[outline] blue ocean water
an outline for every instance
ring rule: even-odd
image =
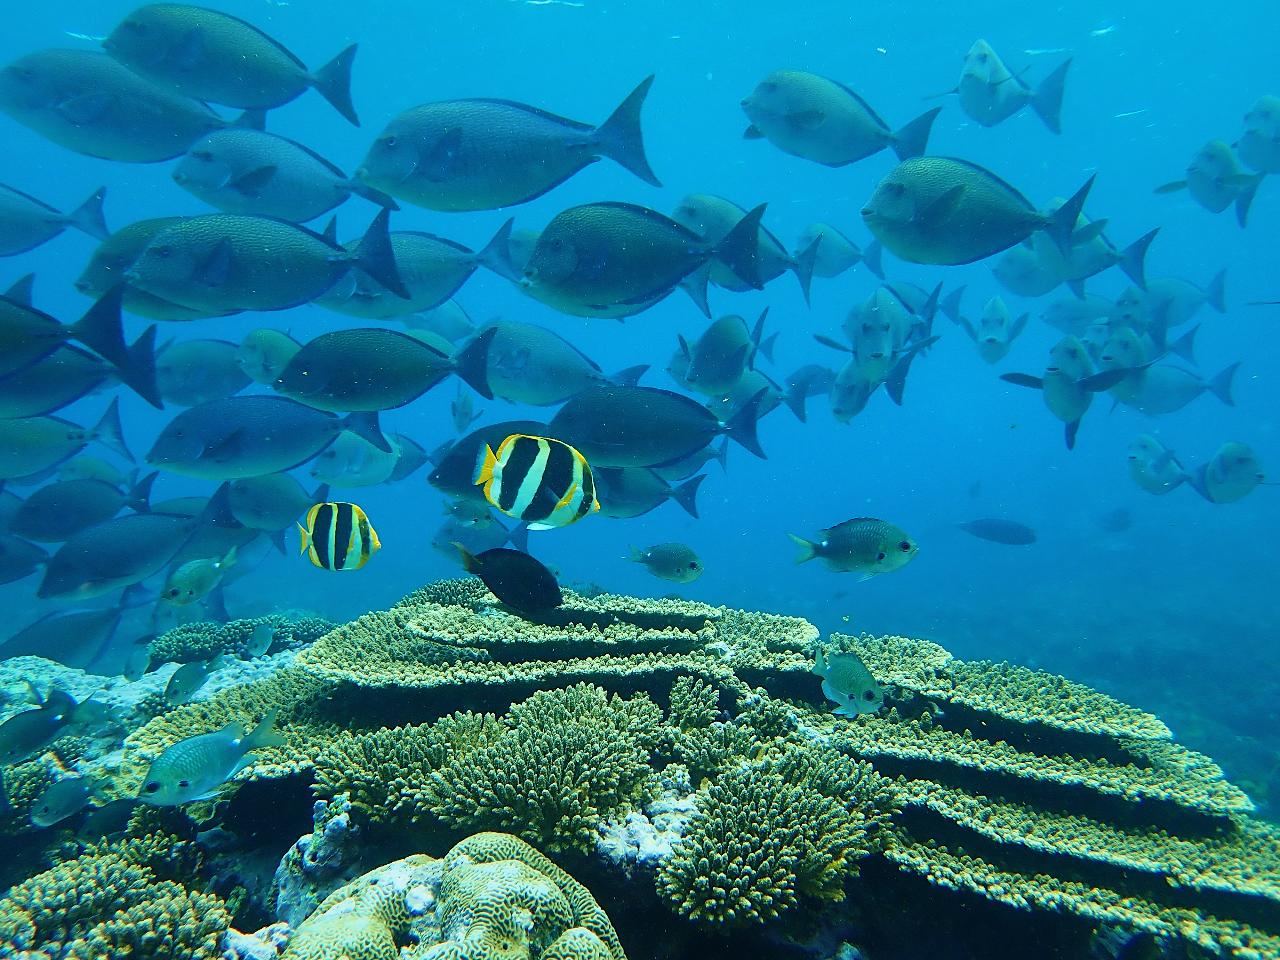
[[[1212,506],[1185,487],[1158,499],[1130,482],[1124,451],[1136,434],[1152,431],[1189,463],[1203,462],[1227,439],[1250,443],[1266,468],[1280,463],[1277,420],[1280,307],[1246,307],[1246,301],[1280,299],[1280,189],[1263,182],[1246,228],[1154,187],[1178,177],[1204,140],[1238,137],[1244,112],[1277,85],[1273,49],[1280,13],[1272,3],[1123,5],[1091,2],[1042,9],[1009,3],[783,4],[479,0],[463,4],[222,1],[218,7],[256,23],[313,66],[358,41],[353,94],[364,125],[353,129],[313,92],[270,114],[269,125],[352,170],[387,119],[419,101],[478,96],[517,100],[597,123],[648,73],[658,76],[643,113],[647,154],[664,187],[652,188],[605,160],[516,210],[444,215],[407,206],[391,222],[481,246],[508,216],[534,230],[573,203],[622,199],[669,212],[687,192],[717,193],[748,207],[768,201],[765,223],[788,244],[813,220],[825,220],[867,243],[857,211],[895,161],[889,152],[831,170],[744,138],[740,101],[768,71],[787,66],[837,78],[859,91],[893,127],[941,102],[929,152],[966,158],[996,171],[1040,204],[1098,174],[1087,208],[1121,244],[1158,225],[1147,274],[1204,283],[1227,268],[1227,313],[1202,312],[1197,359],[1206,375],[1240,359],[1234,408],[1207,397],[1156,421],[1100,398],[1085,420],[1073,452],[1037,394],[999,381],[1000,371],[1040,372],[1059,333],[1037,320],[1046,301],[1006,300],[1036,318],[996,369],[981,363],[963,332],[939,320],[940,342],[914,365],[902,408],[879,393],[850,425],[835,423],[818,397],[804,425],[781,409],[760,424],[767,461],[731,447],[726,471],[710,466],[696,522],[671,503],[636,521],[597,519],[531,537],[533,551],[569,582],[590,580],[616,592],[677,596],[804,615],[822,628],[931,637],[961,656],[1016,660],[1072,676],[1161,714],[1184,742],[1211,753],[1236,777],[1278,790],[1274,537],[1280,526],[1280,493],[1264,486],[1239,503]],[[301,606],[339,621],[388,604],[424,582],[458,573],[457,561],[430,548],[443,500],[420,473],[397,485],[352,491],[376,525],[384,548],[365,571],[336,579],[296,556],[261,552],[226,594],[233,616]],[[105,183],[109,224],[205,209],[170,181],[171,164],[125,165],[74,155],[5,118],[0,179],[64,209]],[[457,297],[474,320],[517,319],[551,326],[608,370],[650,362],[649,385],[673,386],[663,371],[680,334],[696,334],[706,322],[682,293],[623,323],[562,316],[481,270]],[[845,316],[878,282],[860,267],[834,280],[815,280],[811,307],[788,276],[758,294],[711,293],[713,311],[754,317],[765,305],[779,339],[772,374],[835,358],[812,334],[837,335]],[[1027,110],[991,130],[967,120],[952,98],[925,99],[954,86],[965,49],[981,35],[1032,83],[1071,55],[1060,137]],[[864,582],[814,564],[795,566],[787,533],[808,534],[854,516],[876,516],[900,525],[920,543],[920,555],[903,570]],[[133,5],[72,0],[25,9],[0,37],[0,62],[44,46],[89,47]],[[37,306],[70,320],[89,305],[71,286],[94,247],[90,238],[73,232],[0,265],[0,285],[34,270]],[[163,326],[161,338],[215,337],[236,341],[256,326],[275,326],[300,339],[353,324],[314,307]],[[383,420],[430,450],[452,436],[452,381]],[[684,587],[660,581],[626,559],[629,546],[683,540],[703,557],[706,575]],[[966,285],[970,310],[999,290],[986,264],[923,268],[885,256],[886,275],[925,287]],[[1036,528],[1034,547],[1009,547],[973,539],[954,525],[977,516],[1007,516]],[[168,417],[127,394],[121,397],[127,441],[141,454]],[[47,612],[30,579],[0,588],[7,621],[20,625]],[[356,198],[338,210],[342,237],[363,230],[376,208]],[[546,412],[475,399],[487,419],[546,416]],[[164,475],[156,497],[209,493],[209,485]],[[93,421],[106,401],[92,396],[59,414],[81,424]],[[1128,282],[1114,270],[1089,282],[1089,291],[1114,297]],[[1098,519],[1120,507],[1132,512],[1131,528],[1109,533]],[[143,610],[121,628],[124,641],[146,630]]]

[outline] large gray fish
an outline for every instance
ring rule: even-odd
[[[1245,172],[1239,165],[1230,145],[1221,140],[1212,140],[1205,144],[1190,161],[1186,169],[1184,179],[1164,184],[1156,188],[1155,192],[1161,194],[1174,193],[1185,189],[1198,204],[1210,212],[1219,213],[1234,204],[1237,222],[1241,228],[1245,227],[1251,205],[1265,174]]]
[[[1280,97],[1272,95],[1263,95],[1244,117],[1244,131],[1236,146],[1239,155],[1246,165],[1257,171],[1269,174],[1280,174]]]
[[[675,486],[652,469],[645,467],[595,467],[593,473],[602,515],[618,519],[631,519],[648,513],[669,500],[676,503],[694,519],[698,519],[697,492],[706,475],[701,473]]]
[[[0,534],[0,584],[10,583],[24,579],[34,573],[41,564],[45,563],[49,554],[42,548],[10,534]]]
[[[641,82],[604,123],[595,127],[516,102],[487,99],[456,100],[424,104],[402,112],[390,122],[371,147],[356,176],[374,188],[414,205],[441,211],[489,210],[523,203],[539,197],[600,158],[607,157],[653,186],[660,186],[645,157],[640,124],[640,111],[653,80],[652,75]]]
[[[38,705],[34,708],[16,713],[0,724],[0,766],[16,764],[38,752],[54,740],[65,727],[72,722],[78,704],[70,694],[56,688],[50,689],[47,695],[42,696],[28,680],[28,685]]]
[[[18,420],[0,420],[0,481],[31,476],[58,465],[81,451],[91,442],[97,442],[128,460],[134,460],[124,442],[118,408],[118,400],[113,399],[103,416],[93,427],[88,429],[57,417],[36,417]]]
[[[162,348],[156,356],[156,374],[160,395],[167,402],[182,406],[189,406],[237,394],[252,382],[239,363],[239,345],[228,341],[208,339],[172,343]]]
[[[0,256],[11,256],[28,251],[49,241],[70,227],[100,240],[105,240],[109,233],[103,214],[104,188],[100,188],[81,205],[68,213],[63,213],[43,202],[11,186],[0,184]]]
[[[1140,488],[1155,495],[1167,494],[1189,480],[1190,476],[1173,452],[1154,436],[1143,434],[1132,440],[1127,452],[1130,476]]]
[[[836,378],[836,371],[829,367],[819,364],[807,364],[790,373],[783,381],[784,391],[782,399],[800,422],[807,422],[806,400],[811,397],[829,394]]]
[[[1015,339],[1025,330],[1029,317],[1029,313],[1023,313],[1015,319],[1001,297],[995,296],[987,301],[976,324],[958,314],[953,318],[977,346],[979,355],[987,364],[995,364],[1007,355]]]
[[[263,476],[235,480],[230,484],[229,499],[231,514],[244,526],[268,532],[280,531],[288,528],[315,503],[327,501],[328,492],[322,487],[313,494],[306,491],[297,479],[286,473],[277,473]]]
[[[14,120],[64,148],[96,158],[125,162],[154,163],[177,157],[203,135],[230,125],[201,102],[160,87],[102,53],[82,50],[48,49],[24,55],[0,71],[0,108]]]
[[[221,315],[226,311],[207,311],[193,309],[164,299],[125,283],[126,274],[142,251],[156,234],[181,221],[181,217],[165,217],[142,220],[129,225],[113,233],[101,243],[75,283],[76,288],[86,296],[100,297],[115,287],[124,284],[123,307],[131,313],[160,321],[187,321]]]
[[[454,373],[484,397],[492,398],[486,378],[487,353],[495,332],[486,331],[453,357],[408,334],[384,328],[358,328],[325,333],[306,344],[289,362],[274,385],[278,392],[321,410],[337,412],[382,411],[406,405]]]
[[[766,285],[788,270],[796,276],[805,300],[809,301],[810,287],[821,240],[814,236],[793,257],[768,229],[761,225],[758,232],[757,266],[758,280]],[[692,194],[685,197],[673,212],[673,219],[711,243],[721,241],[747,213],[746,209],[724,198],[709,194]],[[753,288],[739,278],[723,263],[711,261],[709,281],[728,290],[743,291]]]
[[[394,441],[390,442],[391,449],[386,451],[380,449],[361,437],[345,431],[335,441],[311,461],[309,475],[324,485],[343,488],[373,486],[389,481],[395,470],[398,460],[398,453]]]
[[[606,202],[577,206],[559,213],[540,234],[519,286],[530,296],[567,314],[592,317],[621,318],[643,311],[664,298],[691,275],[698,273],[705,288],[705,275],[699,269],[714,259],[726,264],[741,281],[760,290],[757,236],[764,206],[753,209],[722,239],[712,244],[675,221],[655,211],[628,203]],[[705,308],[705,289],[698,304]]]
[[[813,271],[814,275],[825,278],[834,278],[863,262],[877,278],[884,279],[881,261],[882,245],[874,240],[863,249],[834,226],[820,221],[807,225],[798,238],[796,249],[801,252],[816,243]]]
[[[1091,404],[1094,394],[1111,389],[1125,379],[1131,372],[1127,367],[1095,372],[1090,356],[1080,339],[1072,335],[1066,335],[1050,350],[1050,361],[1042,378],[1020,373],[1007,373],[1000,376],[1006,382],[1041,390],[1046,407],[1065,424],[1065,441],[1068,449],[1073,450],[1081,419]]]
[[[108,291],[78,320],[71,324],[64,324],[48,314],[34,308],[29,301],[30,286],[18,286],[0,299],[0,375],[12,373],[48,356],[72,339],[83,344],[113,365],[123,382],[154,406],[161,406],[155,381],[154,350],[155,328],[148,328],[132,346],[125,343],[121,315],[123,291],[118,287]]]
[[[769,75],[740,103],[750,122],[744,136],[748,139],[765,138],[786,153],[833,167],[845,166],[890,147],[901,161],[925,153],[930,130],[940,109],[934,108],[894,132],[856,92],[836,81],[802,71],[778,70]]]
[[[399,231],[389,234],[397,271],[408,294],[407,298],[391,294],[386,288],[359,272],[348,273],[335,287],[316,300],[317,305],[345,314],[370,319],[386,319],[434,309],[449,301],[474,273],[479,266],[486,265],[507,273],[501,253],[510,228],[505,225],[485,248],[474,251],[454,241],[419,231]]]
[[[354,413],[344,419],[284,397],[251,394],[212,401],[184,410],[162,430],[146,458],[148,463],[162,470],[202,479],[231,480],[282,472],[304,464],[328,447],[345,428],[357,433],[381,449],[390,449],[378,426],[376,413]]]
[[[245,374],[256,383],[269,385],[275,382],[293,357],[302,348],[300,344],[285,332],[268,328],[259,328],[244,336],[237,352],[237,362]]]
[[[1034,90],[1017,75],[1009,71],[1003,61],[985,40],[979,38],[971,47],[965,57],[961,77],[956,90],[962,110],[973,120],[985,127],[995,126],[1029,106],[1052,133],[1061,133],[1060,115],[1066,74],[1072,61],[1068,59],[1058,66]]]
[[[110,366],[93,354],[73,346],[61,346],[48,356],[28,366],[0,378],[0,418],[17,419],[42,416],[53,413],[91,393],[118,382],[118,378]]]
[[[714,320],[691,345],[683,336],[679,337],[680,355],[686,362],[682,375],[676,378],[680,385],[712,397],[720,396],[731,390],[749,369],[753,369],[757,352],[763,352],[767,358],[771,356],[772,340],[762,342],[764,324],[768,311],[766,307],[753,328],[748,327],[746,321],[739,315],[729,315]]]
[[[24,627],[0,644],[0,657],[37,656],[81,670],[86,669],[97,660],[111,640],[124,612],[123,604],[108,607],[60,611],[49,613]]]
[[[556,405],[590,386],[606,383],[634,385],[648,368],[644,365],[628,368],[612,376],[606,375],[597,364],[561,336],[546,328],[532,324],[512,321],[495,321],[486,328],[495,331],[488,351],[487,382],[493,397],[538,406]]]
[[[1126,376],[1110,390],[1112,395],[1121,403],[1134,408],[1150,416],[1159,416],[1178,411],[1203,394],[1210,393],[1226,406],[1234,406],[1233,383],[1240,362],[1231,363],[1208,381],[1186,368],[1169,363],[1155,362],[1148,347],[1133,329],[1122,327],[1115,330],[1103,347],[1098,362],[1103,370],[1119,369],[1128,371]],[[1187,357],[1190,347],[1182,347],[1194,337],[1194,329],[1175,344],[1170,344],[1167,351]]]
[[[957,524],[960,529],[979,539],[1006,545],[1029,545],[1035,543],[1037,539],[1036,532],[1028,526],[1019,522],[1001,518],[979,518]]]
[[[103,480],[86,478],[59,481],[40,488],[30,495],[14,516],[10,525],[10,532],[38,542],[61,542],[86,528],[115,516],[126,504],[145,512],[150,485],[156,474],[151,474],[133,490],[127,491]]]
[[[566,403],[548,425],[550,435],[574,446],[594,466],[638,467],[659,465],[682,459],[706,447],[719,435],[726,435],[763,460],[764,456],[755,434],[759,413],[759,401],[748,404],[725,423],[693,399],[670,391],[647,387],[600,386],[581,392]]]
[[[350,95],[350,73],[357,45],[350,45],[314,73],[280,43],[247,22],[226,13],[187,4],[161,3],[141,6],[124,18],[102,44],[107,53],[131,70],[158,83],[165,84],[193,98],[239,108],[264,110],[282,106],[312,87],[352,124],[360,125]]]
[[[308,303],[329,290],[352,270],[361,270],[398,296],[409,297],[398,274],[388,234],[389,211],[384,210],[376,217],[354,250],[347,250],[329,238],[299,225],[273,219],[229,214],[212,214],[180,219],[156,233],[126,271],[124,279],[130,284],[163,299],[200,311],[224,313],[242,310],[280,310]]]
[[[345,202],[354,193],[380,205],[396,209],[394,200],[347,176],[340,168],[302,144],[274,134],[251,129],[228,129],[209,134],[191,147],[171,173],[174,181],[181,187],[212,206],[229,213],[272,217],[297,222],[311,221]]]
[[[903,162],[880,181],[861,213],[865,224],[887,249],[906,261],[925,264],[956,265],[978,261],[1020,243],[1037,231],[1047,231],[1062,250],[1092,237],[1088,233],[1072,236],[1092,182],[1092,178],[1052,214],[1041,213],[1016,189],[986,169],[968,161],[945,157],[923,157]],[[1098,221],[1095,230],[1099,233],[1106,222]]]
[[[1188,479],[1195,490],[1210,503],[1220,504],[1238,501],[1249,494],[1259,485],[1269,483],[1255,452],[1246,444],[1234,440],[1223,444],[1209,461],[1196,470]]]
[[[481,427],[448,445],[441,456],[434,460],[435,466],[428,478],[430,484],[451,497],[474,502],[486,502],[482,490],[475,482],[476,466],[486,447],[496,450],[507,437],[515,435],[548,436],[549,424],[536,421],[514,420],[498,422]]]
[[[275,713],[267,715],[247,736],[241,723],[232,722],[217,731],[185,738],[169,746],[150,765],[138,797],[144,803],[159,806],[175,806],[213,797],[223,785],[252,761],[252,751],[284,743],[283,739],[272,727]]]
[[[1128,290],[1117,299],[1117,307],[1124,301],[1136,300],[1146,325],[1154,337],[1189,322],[1206,304],[1219,314],[1226,314],[1225,289],[1226,272],[1224,268],[1216,274],[1203,289],[1191,282],[1178,278],[1157,278],[1148,282],[1145,290]]]
[[[86,529],[68,539],[49,560],[37,594],[41,599],[64,598],[88,599],[139,583],[164,569],[204,525],[235,524],[229,512],[227,491],[224,485],[195,517],[161,511],[117,517]]]

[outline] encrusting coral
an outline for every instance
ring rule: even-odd
[[[398,960],[402,957],[434,960],[627,960],[608,918],[587,889],[533,847],[514,836],[484,832],[461,841],[440,859],[418,854],[376,869],[335,890],[297,929],[281,960],[330,960],[341,956],[356,960]]]

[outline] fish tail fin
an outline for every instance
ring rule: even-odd
[[[1061,205],[1048,219],[1045,230],[1064,254],[1069,254],[1073,243],[1073,236],[1086,199],[1097,175],[1092,175],[1076,192],[1073,196]]]
[[[1052,133],[1061,134],[1060,115],[1065,83],[1065,78],[1072,61],[1069,57],[1047,76],[1036,89],[1030,104],[1032,108]]]
[[[823,234],[818,233],[806,247],[794,255],[790,267],[800,285],[806,305],[810,304],[810,290],[817,257]]]
[[[1260,173],[1253,176],[1246,186],[1244,186],[1236,196],[1235,207],[1237,222],[1241,228],[1246,227],[1249,211],[1264,176]]]
[[[351,413],[339,421],[341,428],[349,431],[365,440],[384,453],[393,453],[392,448],[381,429],[377,411],[362,411]]]
[[[700,474],[671,489],[670,499],[674,501],[694,519],[699,519],[697,504],[697,494],[701,484],[706,478],[706,474]]]
[[[651,367],[647,364],[640,364],[619,370],[607,378],[610,383],[621,386],[637,386],[644,375]]]
[[[892,134],[892,148],[899,160],[903,161],[924,155],[933,123],[941,108],[935,107],[909,122]]]
[[[493,400],[493,395],[488,379],[488,366],[490,349],[497,332],[498,327],[488,327],[477,335],[461,350],[454,356],[454,369],[456,374],[473,389],[487,400]]]
[[[797,387],[792,387],[783,394],[783,401],[792,412],[799,422],[803,423],[807,422],[806,399],[805,392]]]
[[[353,104],[350,91],[352,65],[358,48],[358,44],[352,44],[343,50],[329,62],[314,72],[310,79],[313,87],[346,119],[355,126],[361,125]]]
[[[287,557],[287,549],[284,534],[285,530],[277,530],[264,533],[274,548],[283,556]]]
[[[150,327],[131,347],[125,344],[121,311],[124,291],[124,284],[118,284],[101,296],[82,317],[68,328],[71,334],[115,367],[124,383],[150,404],[158,408],[163,407],[156,381],[154,349],[155,327]]]
[[[712,256],[724,264],[742,281],[754,289],[764,289],[759,274],[759,233],[766,204],[760,204],[745,215],[713,249]]]
[[[475,254],[475,262],[499,276],[513,282],[520,280],[520,272],[511,259],[510,244],[515,218],[509,218],[498,230],[485,246]]]
[[[1081,422],[1079,418],[1066,424],[1064,430],[1064,436],[1066,447],[1069,451],[1074,449],[1079,428]]]
[[[902,406],[906,379],[912,362],[915,357],[938,339],[935,335],[913,345],[892,367],[885,381],[885,389],[891,400],[897,405]]]
[[[1208,385],[1208,389],[1225,405],[1235,407],[1233,392],[1233,383],[1236,372],[1240,366],[1240,362],[1235,362],[1226,367],[1212,378]]]
[[[224,555],[220,561],[221,567],[228,568],[237,564],[238,556],[237,547],[233,544]]]
[[[727,437],[721,440],[718,451],[711,458],[718,462],[722,471],[727,471],[727,456],[729,443]]]
[[[365,273],[386,289],[402,299],[409,300],[412,296],[404,283],[398,269],[389,233],[390,210],[383,208],[373,220],[360,241],[352,257],[353,265]]]
[[[528,553],[528,543],[529,525],[522,521],[515,524],[508,532],[508,540],[514,548],[523,552]]]
[[[239,523],[235,518],[231,509],[230,492],[231,487],[230,482],[224,480],[214,492],[197,518],[199,524],[231,528],[239,527]]]
[[[1146,290],[1145,269],[1145,258],[1151,243],[1160,230],[1156,227],[1129,245],[1120,253],[1118,264],[1123,272],[1141,289]]]
[[[321,482],[311,496],[312,504],[323,503],[329,500],[331,492],[330,484]]]
[[[158,471],[152,471],[133,484],[126,495],[126,507],[136,513],[147,513],[151,511],[150,499],[154,483],[158,476]]]
[[[300,523],[296,523],[300,537],[300,547],[299,554],[305,554],[308,550],[310,546],[310,535],[307,529]]]
[[[817,549],[818,545],[813,542],[794,534],[789,533],[788,536],[797,547],[799,551],[795,558],[795,563],[800,564],[813,559],[817,554]]]
[[[17,280],[4,292],[3,297],[20,305],[30,307],[32,303],[35,273],[28,273]]]
[[[727,436],[761,459],[768,459],[758,442],[757,425],[761,415],[761,409],[767,390],[761,389],[738,411],[726,422],[723,429]]]
[[[480,485],[487,484],[493,477],[497,462],[496,456],[491,446],[486,444],[480,453],[477,464],[475,484]]]
[[[1167,351],[1176,355],[1193,364],[1195,363],[1194,349],[1196,336],[1200,327],[1196,325],[1167,346]]]
[[[967,285],[960,285],[939,301],[939,307],[944,315],[954,323],[960,324],[963,318],[961,305],[963,296],[967,289]]]
[[[1217,312],[1223,315],[1226,311],[1225,293],[1226,267],[1217,272],[1208,285],[1206,292],[1206,302]]]
[[[137,461],[126,445],[119,413],[119,401],[117,397],[112,399],[105,412],[90,432],[92,438],[105,447],[132,463]]]
[[[105,220],[103,205],[106,191],[106,187],[100,187],[78,207],[66,215],[67,224],[96,239],[103,240],[108,238],[110,231]]]
[[[641,82],[613,112],[592,134],[593,143],[601,154],[608,157],[650,185],[657,187],[663,186],[650,167],[644,148],[640,118],[641,109],[655,77],[651,74]]]
[[[776,339],[776,333],[767,340],[764,339],[764,326],[770,309],[766,306],[762,311],[750,334],[753,355],[748,358],[747,369],[754,369],[754,353],[763,353],[768,360],[772,363],[772,352]],[[687,355],[688,351],[682,338],[682,345]]]
[[[633,545],[629,545],[627,557],[622,558],[634,563],[644,563],[644,552]]]
[[[688,295],[703,315],[709,319],[711,315],[708,298],[708,287],[710,272],[710,263],[701,266],[686,277],[679,283],[679,287]]]
[[[246,752],[266,747],[284,745],[285,739],[274,728],[274,724],[278,711],[272,709],[251,732],[244,737],[242,743],[245,748]]]
[[[461,543],[457,541],[451,541],[451,545],[458,551],[464,570],[470,573],[476,573],[479,566],[475,556]]]
[[[879,240],[873,240],[862,250],[862,262],[877,278],[883,280],[885,276],[883,266],[883,246]]]
[[[758,343],[758,353],[762,354],[770,363],[774,363],[774,351],[780,333],[776,331]],[[754,357],[751,365],[754,370]]]
[[[228,123],[228,127],[234,129],[245,129],[259,131],[266,131],[266,110],[259,108],[247,108],[236,117]]]
[[[347,186],[351,193],[361,197],[379,206],[392,210],[399,210],[400,208],[396,200],[387,194],[374,188],[355,178],[347,180]]]

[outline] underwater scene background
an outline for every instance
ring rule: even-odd
[[[708,708],[695,683],[657,682],[658,718],[569,684],[601,679],[573,666],[581,638],[565,641],[566,666],[501,687],[469,675],[459,688],[414,681],[392,696],[372,682],[330,708],[293,689],[278,724],[290,749],[306,741],[309,759],[351,731],[429,722],[457,710],[503,713],[545,688],[577,691],[554,708],[598,718],[585,739],[611,738],[685,763],[688,793],[717,780],[713,809],[750,810],[748,782],[820,783],[820,762],[785,750],[742,773],[694,762],[670,743],[706,709],[726,742],[734,719],[785,702],[813,700],[812,730],[837,720],[810,674],[815,636],[843,635],[904,717],[920,703],[991,728],[1034,757],[1073,753],[1119,764],[1133,730],[1163,722],[1177,743],[1211,757],[1248,798],[1187,814],[1170,798],[1143,800],[1158,829],[1219,835],[1195,818],[1280,815],[1280,657],[1275,638],[1278,429],[1280,189],[1241,166],[1226,189],[1256,191],[1243,227],[1233,206],[1213,214],[1184,190],[1164,192],[1209,139],[1235,144],[1255,103],[1278,90],[1274,56],[1280,9],[1259,1],[1231,5],[1082,3],[1042,8],[1005,2],[806,4],[477,0],[465,4],[220,0],[217,9],[253,23],[313,68],[357,42],[351,88],[358,128],[312,90],[267,113],[266,130],[300,141],[351,175],[394,116],[418,103],[476,97],[518,101],[595,126],[649,74],[656,76],[641,113],[645,153],[661,188],[602,158],[527,203],[473,212],[437,212],[401,200],[390,229],[427,231],[480,251],[511,216],[517,230],[538,231],[573,205],[619,200],[671,214],[688,194],[718,194],[747,210],[766,202],[763,224],[798,256],[805,227],[825,221],[866,251],[874,239],[859,213],[900,160],[887,148],[849,165],[824,166],[749,137],[742,102],[772,70],[807,71],[851,86],[893,130],[938,105],[926,154],[962,158],[1000,175],[1041,210],[1097,175],[1084,207],[1121,249],[1155,227],[1144,277],[1186,280],[1205,291],[1225,269],[1223,310],[1206,303],[1170,339],[1199,324],[1192,369],[1206,380],[1239,361],[1228,404],[1211,391],[1154,418],[1098,390],[1070,450],[1039,392],[999,378],[1004,373],[1042,374],[1063,331],[1042,319],[1055,302],[1078,298],[1064,285],[1034,299],[1009,292],[991,272],[1000,255],[961,265],[917,265],[883,250],[883,280],[954,296],[972,321],[995,295],[1030,320],[1002,360],[988,365],[949,311],[938,309],[929,344],[914,356],[900,406],[879,390],[848,423],[833,418],[826,395],[810,396],[804,423],[783,404],[759,420],[760,459],[729,438],[723,463],[707,462],[694,516],[670,502],[632,520],[600,516],[529,535],[529,549],[596,618],[631,617],[619,643],[644,646],[643,629],[696,633],[704,619],[726,649],[746,649]],[[133,869],[193,891],[178,912],[212,919],[198,937],[131,946],[137,956],[251,956],[220,933],[218,910],[247,932],[286,919],[296,927],[338,883],[416,852],[443,859],[388,868],[394,886],[434,890],[447,931],[446,892],[481,881],[448,874],[461,863],[519,862],[572,905],[570,927],[589,929],[600,947],[526,923],[527,943],[414,954],[434,957],[767,955],[930,957],[1004,956],[965,923],[1013,932],[1019,956],[1272,956],[1280,925],[1275,891],[1251,886],[1275,864],[1276,838],[1260,826],[1255,865],[1236,886],[1178,878],[1176,909],[1237,920],[1271,936],[1136,940],[1077,937],[1062,913],[965,888],[947,901],[937,880],[896,887],[889,861],[875,860],[856,878],[832,868],[794,896],[829,907],[844,877],[848,912],[796,911],[755,928],[666,908],[685,889],[678,868],[629,865],[626,884],[585,853],[580,826],[539,833],[461,815],[486,801],[456,783],[443,835],[409,850],[364,823],[372,854],[286,916],[272,916],[245,878],[263,882],[313,817],[305,764],[271,754],[283,791],[252,779],[219,814],[182,819],[179,805],[148,808],[125,844],[84,869],[103,887]],[[217,593],[229,620],[306,615],[339,624],[388,608],[428,583],[465,575],[445,526],[450,498],[427,482],[431,463],[399,482],[333,487],[331,499],[359,503],[382,545],[363,568],[335,574],[299,555],[292,527],[281,554],[265,535],[240,548]],[[682,290],[624,321],[564,314],[482,266],[452,298],[477,327],[497,319],[547,326],[608,372],[647,363],[641,385],[688,393],[667,371],[682,335],[692,343],[709,323]],[[65,211],[105,185],[105,219],[112,231],[141,219],[212,212],[171,178],[176,162],[124,163],[76,154],[4,115],[0,181]],[[849,362],[814,336],[848,342],[841,325],[883,282],[862,262],[835,277],[814,276],[808,303],[794,277],[780,276],[758,292],[710,288],[711,316],[738,314],[778,337],[754,362],[783,391],[796,368]],[[126,606],[88,673],[121,678],[142,639],[215,616],[206,602],[174,606],[159,596],[173,570],[148,577],[140,594],[42,600],[38,568],[0,589],[7,635],[58,610]],[[918,678],[944,666],[932,646],[875,647],[862,635],[924,638],[963,661],[1005,661],[1068,678],[1083,713],[1093,689],[1132,706],[1096,724],[1014,717],[1010,707],[960,695],[969,674],[932,686]],[[1059,135],[1028,108],[989,128],[974,121],[949,93],[979,37],[1031,88],[1069,57]],[[1238,502],[1213,503],[1189,480],[1156,497],[1131,478],[1131,443],[1150,433],[1191,476],[1230,440],[1249,445],[1267,478]],[[65,0],[16,10],[0,40],[2,64],[49,46],[95,51],[133,4]],[[794,542],[856,517],[879,518],[902,529],[919,551],[902,569],[865,579],[822,562],[796,564]],[[34,273],[34,306],[69,324],[94,302],[75,286],[98,241],[72,228],[39,247],[0,261],[0,287]],[[381,426],[432,452],[461,435],[451,408],[465,396],[486,422],[550,419],[554,409],[483,398],[452,376],[409,404],[380,413]],[[227,691],[286,666],[269,661],[210,682],[172,714],[209,722],[165,727],[163,702],[137,745],[154,750],[235,719],[251,729],[277,701]],[[234,343],[267,326],[304,343],[327,331],[376,324],[310,305],[159,324],[157,344],[207,337]],[[51,414],[88,427],[117,396],[124,437],[137,462],[88,446],[128,474],[176,413],[115,384]],[[0,900],[4,956],[124,956],[130,935],[99,932],[68,949],[28,932]],[[25,827],[8,836],[16,855],[5,886],[84,853],[70,839]],[[350,682],[363,668],[335,666],[344,647],[372,649],[356,624],[299,653],[313,672],[289,683]],[[23,658],[4,663],[5,718],[32,704],[21,684],[62,683],[80,701],[96,688],[86,677],[38,672]],[[357,770],[357,760],[331,755],[317,776],[316,839],[337,816],[360,825],[360,786],[326,792],[323,770]],[[668,542],[692,547],[703,572],[689,583],[659,578],[630,551]],[[1035,531],[1032,544],[993,543],[958,526],[982,517],[1013,520]],[[412,604],[394,629],[417,630],[426,604],[482,606],[484,592],[458,585]],[[161,468],[150,498],[209,497],[218,484]],[[336,209],[339,240],[359,238],[380,207],[356,195]],[[507,735],[445,732],[416,750],[477,736],[520,758],[520,716],[512,709]],[[1115,301],[1134,281],[1116,267],[1086,279],[1085,292]],[[937,939],[885,931],[897,917],[910,926],[934,908],[949,917]],[[703,604],[808,620],[745,627]],[[862,806],[869,837],[891,829],[887,800]],[[169,867],[136,836],[179,838]],[[1117,910],[1082,914],[1097,928],[1134,929]],[[519,617],[508,610],[492,639],[523,643]],[[7,479],[4,492],[26,498],[51,476]],[[597,805],[622,817],[639,789],[622,775],[618,803]],[[420,913],[384,921],[398,947]],[[125,338],[132,343],[152,321],[126,310]],[[1073,853],[1070,881],[1104,886]],[[638,697],[655,683],[646,675],[609,692]],[[859,840],[809,855],[851,861]],[[911,778],[915,761],[899,758],[880,773]],[[670,668],[715,688],[715,670]],[[524,837],[477,841],[469,825]],[[596,592],[653,600],[618,608]],[[134,904],[123,926],[157,923]],[[309,492],[317,485],[306,462],[292,472]],[[733,709],[760,686],[774,700]],[[294,941],[292,956],[320,956],[320,946]],[[857,777],[861,799],[889,789]],[[179,877],[184,856],[205,888]],[[121,782],[140,788],[126,752]],[[466,779],[461,763],[440,776]]]

